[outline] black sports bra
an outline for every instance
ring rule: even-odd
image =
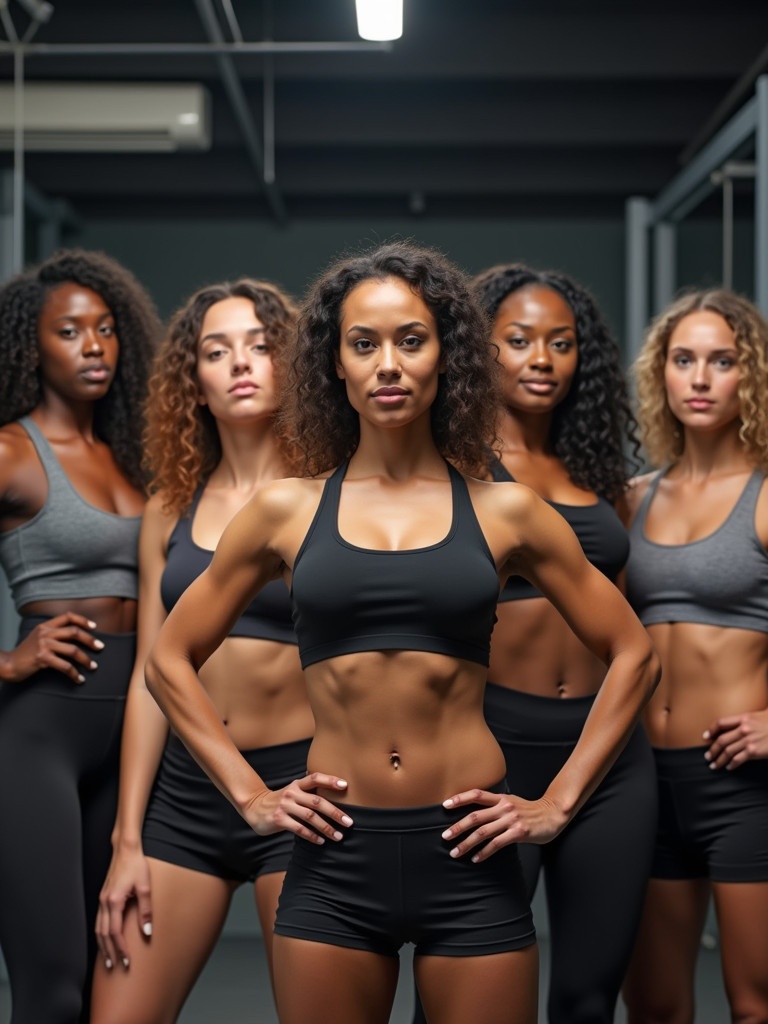
[[[346,461],[326,480],[318,509],[295,559],[292,588],[294,616],[302,667],[336,656],[366,651],[407,650],[440,653],[488,666],[491,635],[499,591],[499,579],[494,561],[475,514],[464,478],[449,464],[453,510],[451,528],[443,540],[426,547],[396,551],[364,549],[349,543],[338,532],[338,513],[342,482],[347,469]]]
[[[570,505],[547,501],[570,525],[580,542],[587,559],[614,583],[629,558],[629,540],[627,532],[611,504],[599,496],[596,503],[584,506]],[[504,602],[534,598],[544,596],[529,581],[519,576],[510,576],[502,590],[499,601]],[[498,459],[494,459],[489,467],[493,480],[497,482],[515,482],[514,478]]]
[[[200,487],[196,493],[188,513],[178,519],[169,540],[166,564],[161,579],[161,597],[166,610],[170,611],[185,590],[209,565],[214,553],[198,546],[192,539],[192,527],[195,515],[204,487]],[[265,585],[247,607],[230,632],[230,636],[241,636],[293,644],[297,642],[292,622],[290,597],[287,586],[282,580],[274,580]]]

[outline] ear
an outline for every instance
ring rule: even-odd
[[[197,401],[200,406],[207,406],[208,404],[207,399],[201,390],[198,393]]]
[[[334,358],[334,363],[337,377],[341,380],[345,380],[345,373],[340,361],[339,357],[337,352]]]

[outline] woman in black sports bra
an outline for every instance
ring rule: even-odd
[[[225,525],[255,493],[290,470],[289,448],[275,430],[277,390],[295,330],[295,311],[289,299],[270,283],[243,279],[233,283],[209,286],[195,293],[174,317],[156,359],[149,390],[145,452],[153,476],[140,539],[140,599],[136,664],[130,685],[123,736],[119,806],[113,834],[113,860],[101,894],[97,931],[102,954],[95,972],[92,1024],[176,1020],[220,933],[236,887],[251,883],[269,957],[277,899],[292,846],[291,833],[257,836],[193,760],[146,689],[143,672],[146,655],[166,617],[191,582],[207,568]],[[313,723],[296,646],[288,588],[281,579],[269,583],[229,626],[228,635],[200,672],[207,697],[231,739],[256,772],[275,789],[304,773]]]
[[[259,834],[288,829],[298,836],[279,903],[274,942],[276,996],[281,1024],[387,1022],[397,981],[399,946],[414,942],[416,979],[431,1023],[534,1024],[537,998],[537,951],[516,848],[519,839],[547,843],[565,827],[617,757],[656,681],[656,659],[645,633],[619,592],[585,558],[573,534],[544,502],[519,484],[491,484],[463,474],[481,469],[493,432],[496,369],[484,323],[462,274],[437,253],[395,242],[333,266],[314,286],[305,306],[286,394],[291,435],[300,440],[310,478],[275,482],[256,496],[226,529],[210,567],[187,590],[169,616],[147,661],[147,684],[196,758]],[[519,571],[555,599],[582,640],[611,667],[580,740],[563,771],[538,801],[506,793],[504,755],[484,722],[482,706],[490,640],[500,582]],[[306,776],[278,790],[270,790],[241,757],[201,689],[196,671],[219,645],[237,614],[264,584],[281,576],[291,584],[300,653],[316,725]]]
[[[99,888],[109,861],[109,837],[116,802],[120,730],[135,641],[138,532],[145,496],[139,436],[147,373],[161,326],[148,295],[128,271],[101,253],[66,249],[1,286],[0,295],[0,559],[21,618],[18,646],[0,653],[0,941],[10,975],[13,1024],[87,1020],[90,970],[95,957],[93,930]]]
[[[629,554],[628,537],[613,505],[623,500],[628,478],[624,447],[638,449],[617,347],[590,293],[565,274],[510,264],[491,267],[473,280],[475,294],[492,323],[492,337],[502,369],[502,403],[497,428],[501,441],[501,456],[490,461],[491,478],[527,484],[572,526],[589,561],[614,583]],[[575,1021],[612,1024],[618,996],[639,920],[650,863],[655,825],[656,797],[652,756],[640,726],[611,770],[569,828],[546,846],[523,844],[520,851],[527,886],[532,896],[542,872],[546,887],[551,956],[548,1013],[551,1024]],[[576,637],[559,611],[527,580],[515,575],[503,587],[491,644],[489,679],[485,699],[486,720],[505,753],[509,789],[531,800],[542,795],[573,750],[605,675],[605,665]]]
[[[768,1021],[768,635],[768,324],[751,302],[723,289],[687,294],[661,313],[651,326],[636,365],[640,419],[646,451],[659,470],[636,479],[629,493],[631,554],[627,567],[627,595],[658,648],[664,671],[663,680],[643,716],[657,766],[660,819],[644,914],[623,994],[633,1024],[667,1020],[693,1022],[695,970],[708,904],[714,900],[725,988],[732,1021]]]

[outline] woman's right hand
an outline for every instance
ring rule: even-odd
[[[119,963],[127,970],[129,966],[129,952],[124,933],[126,908],[134,899],[137,904],[137,919],[139,930],[144,937],[149,938],[152,933],[151,883],[148,863],[141,846],[137,845],[131,848],[118,845],[115,850],[106,879],[100,893],[95,932],[100,952],[108,969]]]
[[[254,796],[242,813],[254,831],[263,836],[282,830],[291,831],[305,840],[320,845],[328,838],[337,842],[343,839],[343,833],[333,826],[332,821],[348,828],[353,824],[352,819],[342,810],[315,792],[317,788],[337,790],[345,790],[348,783],[338,777],[314,772],[278,790],[263,790]]]
[[[98,652],[104,648],[103,642],[92,635],[91,631],[96,628],[96,623],[79,614],[68,612],[39,623],[14,650],[0,654],[0,680],[11,683],[24,681],[42,669],[54,669],[64,674],[76,684],[82,684],[85,680],[82,670],[94,670],[97,666],[91,656],[79,644]]]

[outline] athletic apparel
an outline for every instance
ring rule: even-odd
[[[18,422],[28,434],[40,459],[48,481],[47,501],[36,515],[20,526],[0,534],[0,563],[5,571],[17,611],[32,602],[111,596],[135,600],[137,594],[138,539],[141,517],[124,517],[101,510],[86,502],[73,487],[47,441],[32,419],[23,416]]]
[[[338,530],[338,513],[341,488],[347,467],[346,461],[326,480],[319,506],[294,563],[292,593],[295,624],[303,667],[335,656],[366,651],[399,650],[434,652],[487,665],[500,583],[494,561],[478,522],[463,477],[447,463],[453,499],[453,519],[447,536],[436,544],[414,549],[392,551],[365,549],[344,541]]]
[[[552,501],[547,501],[566,521],[575,533],[588,560],[614,583],[629,557],[629,537],[614,509],[604,498],[598,497],[597,502],[585,506],[564,504]],[[498,601],[503,602],[541,597],[541,592],[522,576],[510,576],[504,586]],[[499,460],[495,459],[489,467],[493,480],[497,482],[517,482]]]
[[[532,896],[543,868],[551,936],[551,962],[548,1013],[549,1024],[571,1024],[578,1021],[593,1024],[613,1024],[616,1003],[640,919],[653,850],[656,819],[656,784],[651,750],[642,727],[638,726],[604,780],[563,832],[547,845],[520,844],[519,852],[528,891]],[[486,721],[503,749],[507,765],[507,780],[510,792],[530,800],[540,798],[572,752],[594,700],[593,696],[563,699],[537,696],[488,683],[485,698]]]
[[[285,871],[293,846],[294,834],[287,830],[264,836],[256,834],[194,760],[178,737],[172,734],[168,740],[145,816],[142,843],[144,852],[147,856],[238,883],[251,882],[263,874]],[[242,752],[248,762],[270,789],[276,790],[305,775],[310,739],[306,739]]]
[[[768,632],[768,553],[755,530],[755,509],[764,477],[762,471],[755,471],[750,477],[740,497],[722,525],[706,537],[690,543],[675,545],[657,543],[648,539],[645,532],[647,513],[664,473],[657,474],[640,503],[635,519],[630,529],[631,553],[627,568],[627,597],[644,625],[668,622],[687,622]]]
[[[711,769],[704,757],[707,747],[691,748],[654,748],[659,788],[659,828],[651,875],[656,878],[671,879],[707,878],[714,882],[768,882],[768,760],[749,761],[733,770]]]
[[[385,809],[339,804],[354,821],[340,842],[327,841],[321,847],[297,838],[280,898],[275,926],[276,934],[397,957],[403,943],[414,942],[416,955],[473,956],[506,952],[534,944],[535,933],[515,845],[507,846],[482,863],[473,864],[469,855],[455,860],[449,853],[456,842],[441,839],[442,832],[470,811],[471,807],[448,810],[441,805]],[[491,791],[503,792],[505,785],[490,787]]]
[[[170,536],[165,567],[161,579],[161,597],[166,611],[170,611],[190,584],[209,566],[214,552],[196,545],[192,537],[194,519],[204,486],[197,490],[188,514],[179,518]],[[293,644],[297,642],[293,626],[290,597],[287,586],[282,580],[274,580],[265,585],[255,597],[232,628],[229,635],[269,640]]]
[[[3,828],[0,844],[0,944],[9,970],[14,1024],[89,1021],[90,974],[97,954],[94,932],[99,893],[111,860],[110,838],[116,811],[120,743],[125,695],[135,655],[134,635],[93,632],[106,646],[99,652],[86,649],[99,667],[83,671],[87,681],[80,686],[53,669],[44,670],[21,682],[0,686],[0,819]],[[23,618],[18,639],[20,643],[45,616]]]

